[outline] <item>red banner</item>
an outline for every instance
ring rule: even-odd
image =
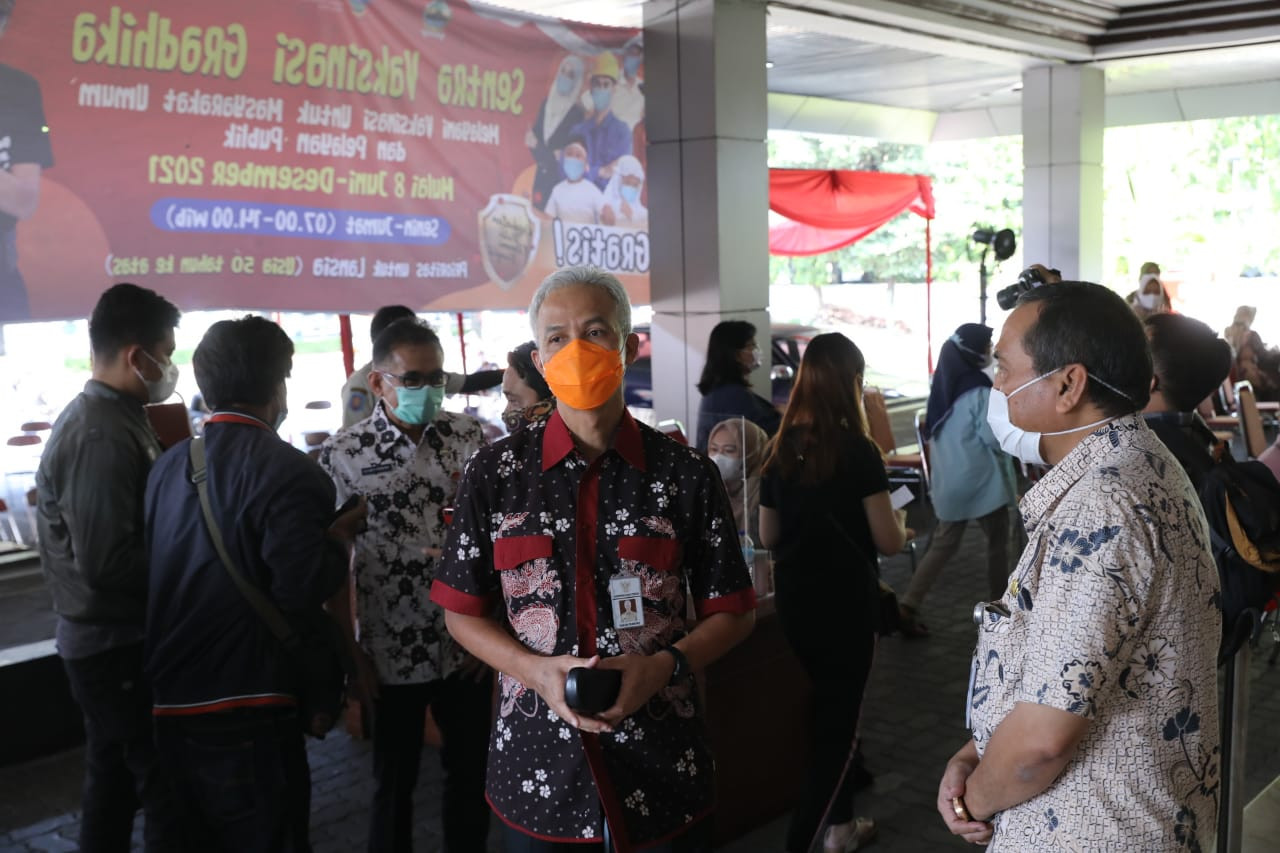
[[[287,3],[235,0],[212,3],[19,0],[0,39],[0,322],[85,316],[108,283],[126,279],[157,290],[185,308],[365,311],[393,302],[433,310],[525,307],[536,283],[558,266],[591,262],[619,274],[637,303],[648,302],[649,247],[644,179],[642,52],[638,32],[525,18],[462,0],[299,0]]]

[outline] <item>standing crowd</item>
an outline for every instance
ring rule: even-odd
[[[899,553],[914,535],[891,499],[885,460],[866,423],[863,353],[841,333],[809,340],[784,411],[750,389],[762,353],[750,323],[722,322],[710,336],[693,448],[635,421],[623,403],[623,376],[639,353],[627,293],[611,274],[575,266],[547,277],[529,305],[532,340],[510,352],[507,369],[463,376],[447,372],[439,338],[408,309],[391,305],[374,316],[372,359],[344,387],[344,425],[310,458],[279,438],[294,347],[276,323],[254,316],[214,323],[195,350],[191,367],[209,412],[201,435],[162,449],[143,409],[173,393],[176,308],[153,291],[122,283],[103,293],[90,321],[94,376],[57,422],[37,474],[40,552],[58,615],[57,644],[88,733],[81,849],[127,851],[136,809],[144,809],[147,850],[309,851],[310,780],[303,732],[323,736],[338,713],[315,689],[320,648],[373,733],[369,850],[412,850],[413,803],[428,711],[442,737],[444,850],[483,851],[496,812],[507,851],[611,850],[710,851],[715,769],[696,675],[748,636],[755,619],[754,547],[772,551],[776,617],[814,691],[807,776],[787,831],[786,851],[856,851],[877,833],[874,820],[856,815],[858,720],[879,634],[896,622],[907,637],[927,638],[921,605],[973,519],[985,533],[988,577],[965,704],[972,737],[941,771],[937,811],[956,836],[1001,850],[1171,850],[1209,846],[1219,803],[1216,659],[1220,639],[1219,580],[1196,482],[1212,463],[1210,434],[1194,412],[1233,368],[1233,348],[1196,321],[1170,313],[1156,267],[1132,301],[1094,284],[1055,281],[1024,293],[993,346],[991,328],[966,323],[943,345],[923,425],[938,524],[898,608],[886,615],[878,558]],[[490,445],[477,419],[443,409],[443,397],[500,385],[509,436]],[[1027,540],[1011,567],[1010,535]]]

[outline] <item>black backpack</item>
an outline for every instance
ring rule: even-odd
[[[1265,464],[1256,461],[1238,462],[1219,447],[1217,462],[1207,472],[1200,487],[1199,496],[1210,528],[1212,552],[1220,574],[1223,635],[1219,653],[1219,665],[1223,664],[1249,640],[1263,610],[1280,590],[1280,483]]]

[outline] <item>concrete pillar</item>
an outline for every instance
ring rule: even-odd
[[[692,437],[700,396],[694,386],[701,373],[708,334],[721,319],[744,319],[755,324],[765,363],[752,378],[760,393],[769,396],[769,351],[767,213],[768,206],[765,5],[761,0],[652,0],[645,4],[645,82],[649,215],[652,248],[651,289],[653,309],[652,360],[655,415],[660,419],[679,418]]]
[[[1024,163],[1023,228],[1023,260],[1026,265],[1038,262],[1061,270],[1065,278],[1099,282],[1102,276],[1103,188],[1104,73],[1101,69],[1057,64],[1029,69],[1023,73],[1022,122]]]

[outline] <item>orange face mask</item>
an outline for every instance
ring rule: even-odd
[[[573,409],[590,410],[602,406],[618,389],[622,381],[624,370],[621,352],[599,346],[583,339],[575,339],[544,363],[544,378],[555,397]]]

